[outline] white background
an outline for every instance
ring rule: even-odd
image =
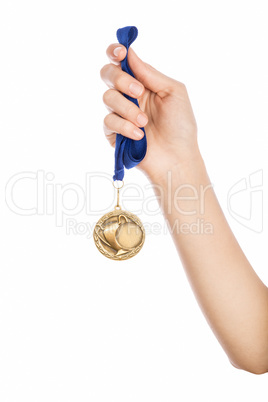
[[[86,225],[91,228],[104,212],[109,212],[115,201],[111,179],[113,172],[113,151],[103,136],[102,123],[106,110],[101,100],[105,87],[99,77],[99,70],[107,61],[105,50],[110,43],[116,42],[116,29],[128,25],[137,25],[139,36],[133,47],[140,57],[161,71],[186,84],[199,127],[199,144],[216,192],[232,228],[247,256],[262,280],[267,284],[267,213],[268,55],[268,13],[266,0],[243,1],[187,0],[158,2],[150,1],[21,1],[3,0],[0,12],[0,57],[1,205],[0,336],[0,400],[4,402],[61,402],[204,401],[267,401],[267,375],[256,376],[233,368],[212,333],[197,305],[172,242],[160,213],[149,216],[142,203],[153,195],[146,178],[136,168],[126,172],[126,183],[139,186],[134,202],[126,192],[124,207],[138,214],[145,224],[157,223],[159,231],[148,233],[143,250],[133,259],[119,263],[104,258],[95,247],[91,234],[68,233],[67,218],[82,232]],[[5,201],[5,187],[13,175],[26,172],[36,175],[38,170],[40,176],[50,174],[44,184],[46,189],[44,209],[30,216],[15,213]],[[257,232],[239,223],[229,212],[227,206],[228,191],[237,182],[260,170],[263,174],[263,214],[260,198],[252,204],[254,219],[248,221],[250,226],[263,222],[263,230]],[[36,181],[31,179],[17,181],[12,198],[21,209],[36,207]],[[81,188],[89,208],[71,216],[63,216],[63,226],[56,222],[62,211],[61,204],[70,209],[76,206],[75,192],[63,187],[71,183]],[[239,215],[250,214],[250,193],[245,190],[233,205]],[[91,177],[85,190],[85,176]],[[151,210],[158,205],[152,201],[150,205]],[[54,200],[58,208],[51,209]]]

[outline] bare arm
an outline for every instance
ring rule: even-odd
[[[164,75],[138,58],[131,48],[128,55],[128,61],[136,79],[123,72],[119,65],[106,64],[101,71],[102,78],[110,88],[104,95],[104,102],[110,112],[104,120],[104,130],[108,140],[114,147],[116,132],[138,141],[143,133],[138,127],[146,126],[148,149],[144,159],[138,166],[154,185],[156,195],[161,205],[163,213],[169,224],[170,231],[197,300],[211,328],[234,366],[256,374],[268,372],[268,290],[250,265],[228,225],[212,188],[197,142],[197,127],[186,89],[183,84]],[[125,58],[125,48],[114,43],[107,50],[107,56],[115,63]],[[125,98],[121,93],[125,93],[139,100],[140,109]],[[202,220],[208,230],[196,232],[196,225]],[[113,52],[119,46],[119,51]]]
[[[164,215],[169,223],[170,231],[196,298],[211,328],[234,366],[258,374],[268,372],[268,290],[252,268],[235,238],[224,216],[209,180],[203,160],[197,150],[196,157],[181,165],[179,164],[155,182],[155,192],[160,202]]]

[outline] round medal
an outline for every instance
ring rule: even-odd
[[[136,255],[141,249],[144,243],[145,237],[145,232],[141,222],[137,216],[127,211],[122,210],[120,206],[116,206],[114,210],[106,214],[101,218],[100,218],[95,227],[93,235],[96,246],[101,253],[108,258],[115,260],[126,260]]]

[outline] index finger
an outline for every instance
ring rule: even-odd
[[[122,45],[118,43],[114,43],[116,44],[112,44],[107,48],[106,53],[111,62],[116,63],[114,62],[118,63],[124,59],[126,55],[126,48]]]

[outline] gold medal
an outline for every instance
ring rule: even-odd
[[[113,211],[109,212],[99,219],[94,229],[93,235],[96,246],[101,253],[108,258],[115,260],[126,260],[136,255],[141,249],[145,240],[145,231],[141,222],[137,216],[127,211],[122,210],[119,204],[119,191],[123,186],[123,181],[120,187],[113,186],[117,189],[117,204]]]

